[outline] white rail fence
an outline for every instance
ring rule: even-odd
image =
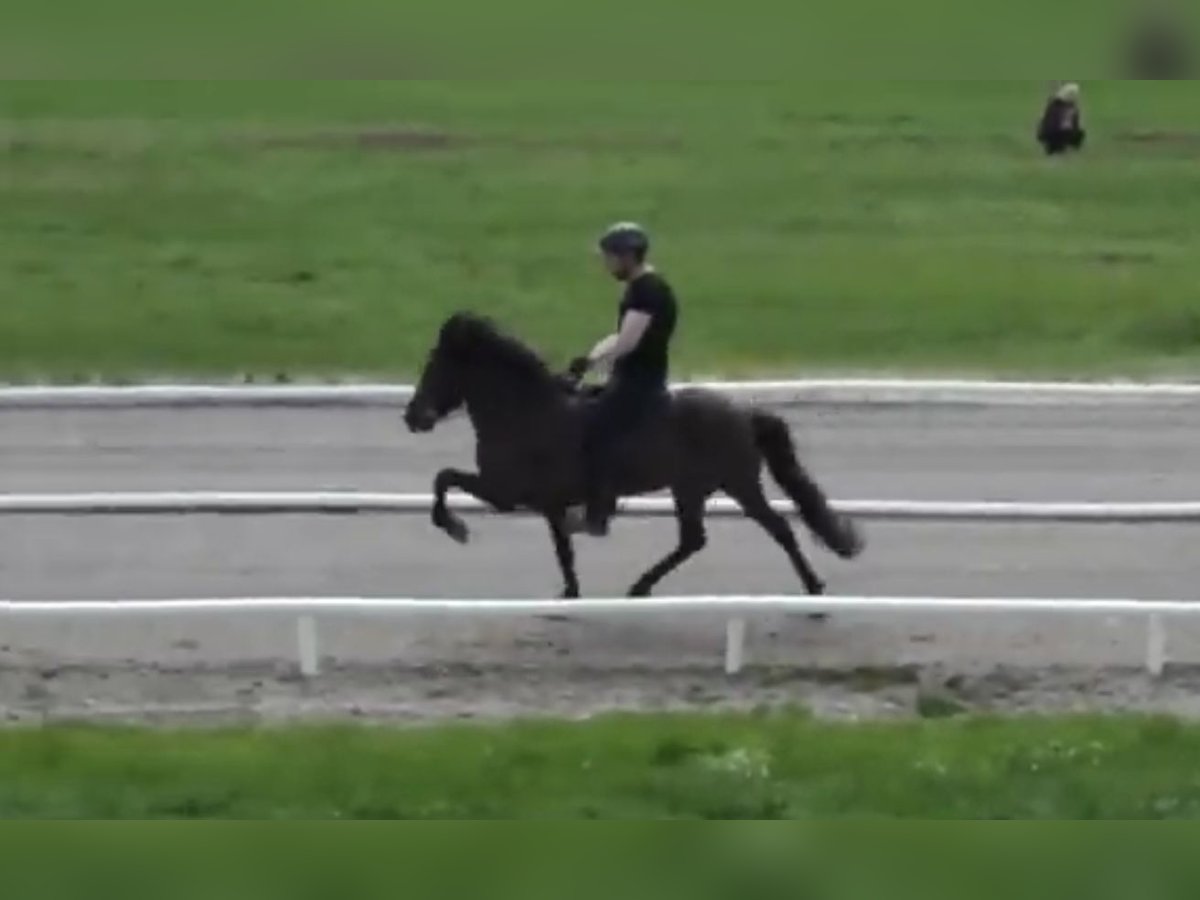
[[[663,615],[676,622],[682,618],[723,618],[725,622],[724,668],[728,675],[740,674],[746,664],[747,621],[756,616],[785,613],[865,614],[893,617],[908,614],[1050,616],[1086,618],[1133,618],[1146,622],[1145,667],[1155,677],[1163,673],[1167,660],[1167,626],[1172,619],[1200,619],[1200,603],[1175,601],[1024,599],[953,599],[760,596],[679,598],[560,600],[297,598],[193,599],[106,601],[0,601],[0,621],[65,618],[141,619],[159,617],[210,619],[243,615],[270,615],[294,620],[298,663],[301,673],[310,678],[321,674],[319,619],[365,617],[374,619],[549,617],[584,620],[645,618]]]
[[[1179,383],[1089,382],[1040,382],[888,379],[809,379],[760,381],[700,381],[678,386],[707,387],[760,403],[889,404],[902,403],[1026,405],[1200,404],[1200,384]],[[0,388],[0,409],[245,407],[268,406],[324,407],[337,406],[397,406],[412,398],[412,385],[365,384],[234,384],[224,385],[200,384],[41,386]]]
[[[276,515],[289,514],[428,514],[433,502],[433,495],[406,493],[331,492],[139,492],[123,493],[0,494],[0,515],[157,515],[212,514]],[[1200,502],[1108,503],[1043,503],[857,500],[833,502],[837,510],[864,520],[929,522],[1125,524],[1200,523]],[[621,511],[633,517],[674,517],[674,508],[670,498],[650,497],[623,501]],[[488,507],[472,498],[452,494],[449,506],[459,512],[482,514],[491,512]],[[709,505],[710,516],[741,518],[740,508],[728,499],[714,499]],[[774,500],[775,509],[786,514],[793,510],[791,502]]]
[[[1169,601],[1026,599],[817,598],[785,597],[707,597],[560,601],[313,598],[98,601],[0,601],[0,619],[193,617],[206,618],[252,614],[278,616],[294,623],[299,668],[309,678],[320,674],[320,619],[368,616],[383,619],[544,616],[577,619],[636,618],[660,615],[719,618],[725,621],[724,669],[731,675],[743,670],[746,660],[747,622],[755,616],[784,613],[846,613],[894,616],[910,614],[1056,616],[1139,619],[1146,623],[1145,666],[1154,676],[1162,673],[1167,660],[1167,628],[1170,621],[1200,617],[1200,603]],[[1057,383],[841,379],[700,384],[762,403],[1055,405],[1200,404],[1200,384]],[[0,388],[0,409],[299,407],[397,406],[412,397],[411,386],[379,384],[343,385],[175,385]],[[296,493],[226,492],[0,494],[0,514],[262,514],[427,513],[433,498],[420,494],[324,492]],[[910,521],[1116,523],[1200,523],[1200,503],[1059,503],[848,501],[835,504],[841,511],[866,519]],[[668,499],[646,498],[625,502],[623,510],[633,516],[669,516],[674,513]],[[461,512],[486,512],[484,505],[456,495],[451,506]],[[731,502],[716,499],[709,509],[716,516],[740,516]],[[790,504],[776,503],[780,511],[790,511]]]

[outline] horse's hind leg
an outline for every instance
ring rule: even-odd
[[[706,496],[697,494],[684,494],[677,491],[675,495],[676,515],[679,528],[679,542],[677,548],[641,576],[629,591],[631,597],[648,597],[659,582],[693,556],[703,550],[707,543],[704,519]]]
[[[747,516],[762,527],[786,553],[809,594],[820,595],[824,593],[825,586],[804,555],[793,530],[787,519],[772,508],[759,483],[755,480],[733,491],[726,487],[726,491],[740,505]]]
[[[437,474],[434,481],[434,504],[431,516],[434,525],[445,532],[458,543],[464,544],[468,542],[470,533],[465,522],[448,508],[447,495],[450,490],[457,489],[472,496],[502,512],[512,511],[513,506],[499,498],[495,491],[491,490],[480,475],[453,469],[444,469]]]

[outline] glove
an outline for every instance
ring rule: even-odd
[[[570,377],[577,381],[582,380],[592,366],[591,360],[586,356],[581,356],[572,360],[567,370]]]

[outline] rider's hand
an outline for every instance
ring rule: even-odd
[[[577,381],[582,380],[591,368],[592,364],[590,358],[586,356],[581,356],[571,361],[568,370],[569,376]]]

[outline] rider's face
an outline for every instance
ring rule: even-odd
[[[636,266],[636,262],[630,257],[604,252],[601,255],[605,268],[611,276],[620,281],[628,280]]]

